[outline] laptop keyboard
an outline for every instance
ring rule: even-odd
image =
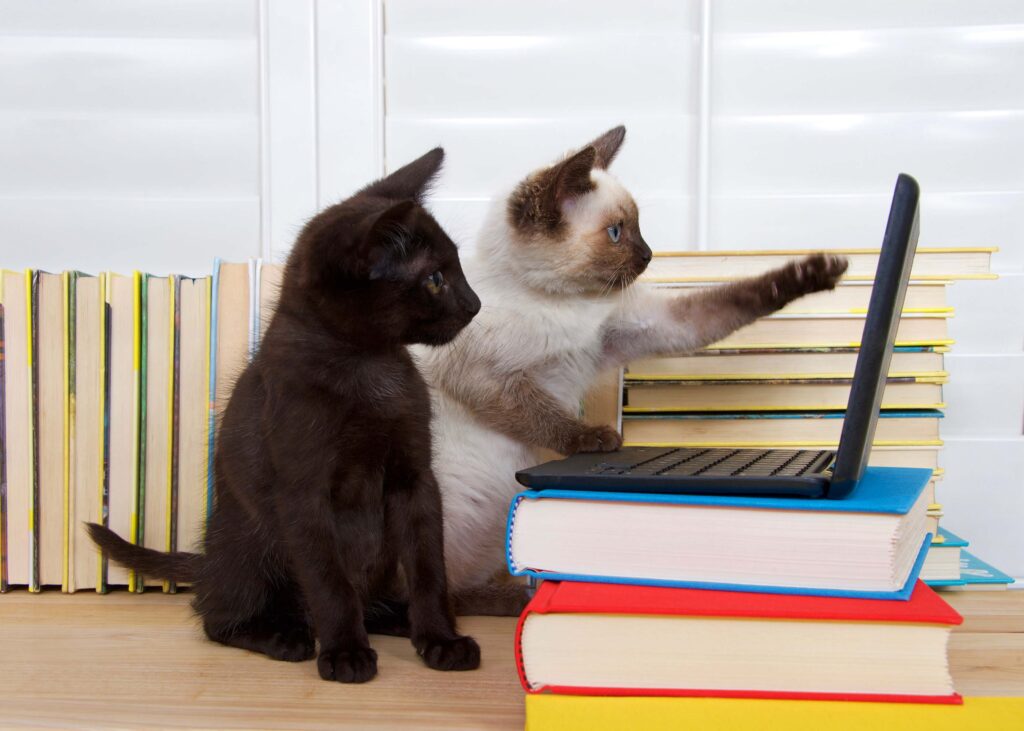
[[[760,476],[802,476],[824,456],[833,454],[826,450],[770,450],[711,448],[707,449],[687,448],[657,449],[649,448],[636,451],[633,461],[627,463],[607,461],[598,464],[588,470],[590,474],[609,475],[657,476]]]

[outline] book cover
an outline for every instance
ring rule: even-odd
[[[111,274],[108,278],[111,320],[109,341],[110,345],[109,370],[109,433],[106,441],[109,446],[109,490],[107,498],[107,516],[110,529],[133,542],[137,541],[138,532],[139,426],[139,372],[141,356],[140,339],[141,320],[140,303],[140,277]],[[107,579],[110,584],[134,587],[134,573],[107,561]]]
[[[166,552],[176,552],[178,548],[180,449],[181,397],[180,393],[181,373],[181,302],[183,277],[174,274],[171,295],[172,320],[171,335],[171,363],[169,393],[170,432],[169,479],[165,517],[166,521]],[[175,593],[177,589],[176,582],[165,580],[162,585],[165,593]],[[212,429],[207,444],[207,449],[212,449]],[[212,371],[208,382],[212,394],[213,380]],[[213,417],[212,402],[209,406],[208,419]],[[213,281],[215,282],[217,269],[215,264]]]
[[[6,382],[5,378],[4,319],[3,290],[3,277],[0,275],[0,593],[6,592],[8,588],[7,551],[7,479],[6,468],[7,464],[5,404]]]
[[[5,383],[4,406],[4,464],[7,482],[6,503],[6,548],[8,586],[29,586],[31,573],[30,498],[32,481],[33,445],[32,435],[31,302],[31,270],[17,271],[3,270],[0,274],[3,279],[4,329],[4,377]]]
[[[710,447],[715,446],[746,447],[790,447],[798,444],[819,447],[837,447],[842,428],[845,411],[767,412],[722,412],[672,413],[667,414],[635,413],[623,414],[623,438],[626,445]],[[873,446],[941,446],[938,420],[944,417],[942,411],[924,409],[905,411],[881,411],[874,435]]]
[[[868,309],[874,281],[856,280],[844,280],[835,289],[806,294],[783,307],[779,312],[783,314],[805,313],[818,314],[863,314]],[[918,313],[950,310],[947,299],[947,288],[952,282],[947,279],[913,281],[908,284],[902,310],[905,313]],[[668,282],[655,285],[661,288],[691,292],[708,284],[700,282]]]
[[[148,389],[147,379],[148,371],[149,313],[149,274],[136,272],[135,276],[139,306],[137,319],[138,361],[137,376],[138,430],[136,442],[136,513],[133,520],[134,533],[132,542],[138,545],[145,545],[146,496],[147,485],[146,464],[147,455]],[[144,592],[144,577],[132,571],[130,590],[137,593]]]
[[[961,585],[949,587],[953,590],[963,590],[1006,589],[1009,584],[1015,583],[1015,579],[966,550],[961,550],[960,564],[961,568]]]
[[[67,272],[67,346],[68,350],[66,396],[68,406],[67,421],[67,441],[68,481],[65,497],[66,522],[65,543],[65,591],[72,592],[86,588],[95,589],[97,582],[96,556],[98,552],[84,529],[84,523],[102,520],[104,408],[104,296],[101,284],[103,279],[76,272]]]
[[[112,397],[112,342],[113,338],[112,277],[109,272],[100,273],[100,291],[103,302],[102,325],[100,334],[102,351],[100,378],[102,383],[102,453],[101,464],[102,476],[99,488],[99,523],[110,528],[111,449]],[[103,594],[108,590],[109,564],[102,552],[97,552],[97,568],[96,591]]]
[[[175,429],[177,442],[175,455],[176,509],[174,530],[175,550],[192,551],[199,549],[211,499],[208,490],[209,465],[207,461],[209,401],[208,383],[209,371],[209,323],[210,287],[208,278],[184,278],[180,279],[178,291],[176,368],[178,381],[175,390]]]
[[[30,592],[40,592],[39,542],[40,514],[39,467],[39,380],[38,357],[39,334],[38,330],[39,316],[39,299],[38,294],[39,282],[38,271],[26,272],[30,278],[27,285],[29,300],[29,339],[28,358],[29,362],[31,415],[30,420],[30,448],[31,462],[29,488],[29,575],[28,588]]]
[[[220,317],[220,285],[222,260],[216,257],[210,282],[210,299],[209,303],[210,315],[210,323],[207,332],[209,370],[208,375],[207,464],[214,465],[216,432],[218,385],[217,375],[219,366],[218,352],[219,348],[217,323]],[[207,472],[206,490],[211,504],[214,491],[214,475],[212,469]],[[180,312],[177,312],[175,318],[175,333],[180,330]],[[180,307],[180,276],[177,285],[176,305]],[[175,345],[175,362],[178,363],[179,354],[178,345]]]
[[[782,348],[795,346],[812,347],[859,347],[864,328],[865,315],[824,315],[795,314],[791,315],[774,315],[757,320],[736,330],[709,348],[746,349]],[[939,346],[952,344],[948,331],[948,312],[903,315],[898,321],[895,346]]]
[[[823,377],[852,378],[860,348],[838,348],[790,347],[785,349],[770,349],[766,350],[704,349],[689,355],[651,358],[634,361],[628,364],[625,374],[626,380],[672,380],[682,378],[728,379],[734,378]],[[894,348],[889,370],[890,375],[919,374],[945,375],[943,355],[946,348],[930,346]]]
[[[142,511],[140,518],[140,541],[142,545],[161,551],[167,551],[167,516],[172,430],[171,398],[172,394],[173,312],[173,283],[171,278],[145,275],[143,290],[145,294],[142,353],[142,391],[144,420],[140,425],[140,504]],[[146,586],[163,586],[163,580],[146,575],[142,583]]]
[[[816,253],[808,250],[744,251],[711,251],[655,252],[654,257],[641,279],[648,282],[725,281],[761,273],[786,264],[791,259]],[[911,280],[995,278],[991,271],[991,254],[999,250],[995,247],[917,247],[914,257]],[[877,268],[879,249],[831,249],[830,253],[844,256],[849,260],[849,267],[843,281],[873,281]]]
[[[795,731],[861,731],[868,729],[911,731],[992,731],[1017,728],[1024,717],[1024,698],[966,697],[960,705],[714,698],[612,697],[530,694],[525,699],[526,731],[620,731],[624,729],[643,729],[647,731],[678,731],[682,729],[744,731],[788,730]]]
[[[900,601],[764,594],[592,583],[544,581],[517,623],[515,648],[517,668],[522,686],[529,693],[550,693],[580,695],[681,696],[710,696],[936,703],[960,703],[960,697],[954,693],[938,695],[840,692],[836,691],[743,690],[732,687],[724,676],[713,674],[723,685],[692,688],[661,685],[616,687],[574,685],[560,686],[531,680],[530,667],[537,669],[538,658],[524,657],[524,632],[532,632],[530,645],[536,653],[543,649],[535,629],[530,629],[531,615],[560,615],[570,620],[587,622],[590,617],[604,618],[607,633],[639,619],[643,622],[656,618],[752,620],[778,620],[779,626],[791,631],[795,621],[812,633],[811,625],[825,626],[829,623],[851,623],[862,629],[855,635],[869,661],[867,625],[897,625],[913,629],[922,625],[955,626],[962,622],[960,615],[923,583],[917,582],[908,601]],[[587,640],[574,635],[565,645],[583,652]],[[650,652],[652,639],[646,633],[633,631],[646,648],[643,652]],[[736,657],[726,648],[724,666],[745,663]],[[561,637],[571,636],[572,627],[560,621]],[[886,646],[871,649],[878,660],[887,652]],[[636,676],[655,680],[656,676],[634,668]],[[676,625],[657,624],[668,634]],[[700,664],[702,655],[686,658],[691,663]],[[626,655],[638,649],[627,643]],[[946,654],[944,641],[936,650]],[[554,636],[541,633],[551,641],[559,641]],[[614,646],[615,640],[609,635],[608,642]],[[598,672],[597,677],[612,677]],[[763,631],[770,631],[770,622]]]
[[[626,382],[623,403],[623,413],[643,413],[761,411],[780,411],[801,412],[815,410],[846,410],[853,378],[817,377],[704,378],[671,380],[661,379],[646,381],[633,378]],[[947,380],[944,375],[907,375],[889,375],[886,382],[881,407],[888,410],[939,409],[946,407],[942,397],[942,386]]]
[[[799,587],[721,583],[706,581],[684,581],[598,573],[579,574],[551,571],[520,563],[515,550],[517,512],[524,501],[591,501],[599,503],[615,503],[678,506],[701,506],[762,509],[769,511],[783,511],[837,513],[869,513],[899,516],[907,514],[919,501],[921,494],[932,478],[928,469],[867,467],[863,478],[849,496],[842,500],[786,498],[596,492],[583,490],[528,490],[515,495],[509,511],[506,529],[506,561],[511,575],[548,579],[673,587],[680,587],[783,594],[809,594],[890,600],[906,599],[911,593],[925,560],[932,535],[925,535],[922,544],[914,543],[913,565],[903,586],[895,592]]]
[[[63,316],[63,329],[65,358],[63,371],[64,423],[63,445],[62,538],[63,547],[61,588],[63,592],[68,593],[73,591],[72,585],[73,499],[75,448],[76,389],[75,376],[77,353],[76,330],[76,293],[78,273],[65,271],[62,275],[64,301]]]

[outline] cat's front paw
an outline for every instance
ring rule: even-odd
[[[267,640],[265,651],[267,655],[274,659],[290,662],[300,662],[312,659],[315,655],[315,641],[312,633],[309,628],[304,627],[276,633]]]
[[[473,638],[466,636],[459,636],[449,639],[441,639],[427,640],[423,642],[419,652],[427,666],[433,669],[445,671],[460,671],[477,669],[480,664],[481,654],[479,646]]]
[[[786,302],[803,295],[834,288],[848,268],[848,260],[844,257],[819,253],[791,262],[780,270],[780,274],[773,283],[775,290],[774,295]]]
[[[320,651],[317,661],[318,670],[322,679],[346,683],[362,683],[371,680],[377,673],[377,653],[370,647],[351,647]]]
[[[622,446],[622,436],[609,426],[597,426],[587,427],[580,432],[570,446],[569,454],[581,452],[609,452],[617,450]]]

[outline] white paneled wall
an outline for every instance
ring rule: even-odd
[[[880,240],[896,172],[909,171],[922,183],[922,245],[999,245],[997,282],[959,282],[952,287],[954,352],[948,359],[946,480],[940,489],[949,525],[971,539],[978,552],[1020,577],[1024,572],[1024,256],[1024,2],[1009,0],[486,0],[0,0],[0,265],[207,272],[213,256],[283,258],[306,217],[439,143],[448,151],[447,165],[433,200],[436,213],[467,252],[490,199],[530,170],[618,123],[628,125],[627,144],[613,169],[637,195],[646,237],[656,250],[876,246]]]
[[[613,169],[631,186],[642,206],[647,239],[679,244],[693,239],[694,210],[699,3],[606,0],[554,3],[542,1],[473,3],[460,0],[426,3],[411,0],[389,0],[385,4],[384,66],[387,80],[385,123],[386,162],[392,169],[439,143],[446,147],[448,165],[434,197],[436,210],[455,238],[469,248],[492,194],[516,183],[528,170],[555,159],[621,122],[628,126],[628,151]]]
[[[257,3],[242,0],[184,0],[116,1],[3,0],[0,4],[0,207],[4,267],[78,268],[88,270],[137,266],[160,273],[170,269],[205,272],[214,253],[238,257],[251,255],[259,238],[259,87]]]
[[[1024,575],[1024,490],[1024,318],[1024,88],[1019,79],[1024,66],[1024,4],[1004,2],[959,3],[930,0],[854,3],[843,0],[792,1],[720,0],[713,3],[710,83],[710,248],[867,246],[880,241],[895,172],[912,172],[922,185],[921,245],[1000,245],[994,266],[1003,276],[999,282],[958,282],[949,292],[957,314],[950,327],[957,344],[947,360],[952,382],[943,392],[949,409],[943,425],[945,480],[939,488],[948,526],[969,538],[976,550],[1018,576]]]

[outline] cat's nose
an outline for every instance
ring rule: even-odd
[[[471,316],[475,316],[481,309],[481,302],[478,296],[471,290],[469,290],[463,300],[463,305],[466,310]]]
[[[639,246],[639,257],[645,265],[651,261],[652,257],[652,252],[648,245],[643,241],[641,239]]]

